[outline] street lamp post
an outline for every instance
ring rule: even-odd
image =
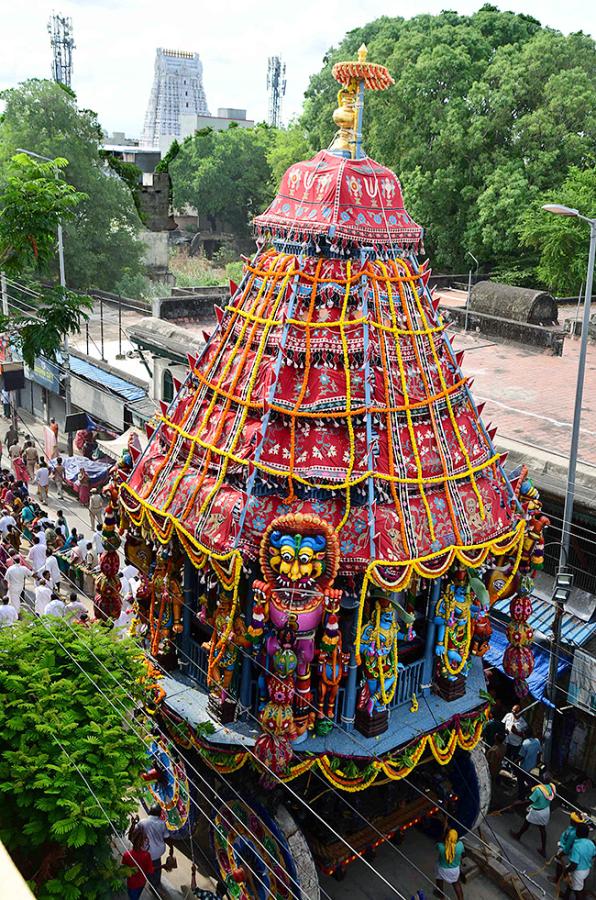
[[[569,460],[558,569],[558,579],[569,566],[569,561],[576,476],[586,359],[588,335],[590,320],[594,268],[596,249],[596,219],[581,215],[578,210],[558,204],[548,204],[543,206],[544,210],[554,214],[578,218],[588,223],[590,227],[590,241],[580,348]],[[554,707],[549,708],[545,733],[547,737],[548,748],[547,761],[550,762],[552,746],[552,731],[554,718],[555,691],[561,635],[561,627],[565,600],[564,591],[556,590],[554,599],[556,603],[555,617],[553,623],[553,639],[549,670],[549,698]]]
[[[468,319],[470,304],[471,297],[472,277],[472,271],[470,268],[468,275],[468,286],[465,313],[464,328],[464,332],[467,332],[468,324]],[[467,251],[466,256],[470,256],[476,264],[475,276],[478,273],[479,263],[475,256],[469,251]]]
[[[68,419],[72,412],[71,391],[71,379],[68,332],[64,334],[63,340],[65,403],[65,415]],[[63,231],[61,222],[59,220],[57,228],[59,271],[60,285],[64,296],[66,285],[64,259]],[[23,153],[31,157],[39,159],[48,162],[53,162],[52,159],[41,155],[35,152],[21,148],[17,148],[17,152]],[[67,431],[67,450],[69,455],[72,455],[73,449],[73,441],[72,432]],[[56,178],[58,178],[58,171],[56,168],[55,173]]]

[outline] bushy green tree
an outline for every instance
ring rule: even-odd
[[[310,158],[313,154],[313,150],[309,142],[306,130],[300,124],[292,124],[286,129],[281,129],[276,132],[267,154],[267,160],[271,170],[271,185],[273,195],[277,190],[281,178],[289,167],[299,161]]]
[[[384,17],[347,34],[341,45],[326,54],[323,69],[310,80],[302,121],[314,150],[328,145],[335,130],[331,117],[336,104],[337,85],[330,72],[338,59],[354,58],[361,43],[367,43],[370,60],[385,64],[397,82],[389,91],[367,95],[365,110],[365,148],[370,155],[394,169],[401,178],[408,209],[427,231],[426,244],[436,269],[462,271],[466,265],[465,252],[470,249],[486,268],[498,265],[533,267],[537,261],[536,252],[518,246],[518,229],[526,211],[539,193],[561,187],[571,166],[583,169],[593,166],[596,131],[596,49],[593,39],[581,33],[566,35],[543,27],[533,17],[505,12],[487,4],[470,17],[447,11],[436,16],[422,15],[407,19]]]
[[[583,216],[596,218],[596,170],[592,168],[582,170],[573,166],[561,187],[554,192],[545,193],[524,213],[519,230],[522,244],[539,254],[537,273],[541,281],[560,296],[577,294],[586,277],[589,237],[589,226],[580,220],[554,215],[542,210],[542,205],[548,203],[559,203],[579,210]]]
[[[61,172],[68,163],[63,158],[44,163],[21,153],[10,159],[0,171],[0,268],[15,279],[26,278],[29,287],[23,291],[11,284],[12,307],[8,316],[0,315],[0,332],[11,332],[13,343],[20,347],[24,360],[32,367],[36,356],[43,355],[53,359],[66,334],[77,333],[92,304],[90,298],[57,288],[44,286],[32,292],[31,274],[42,274],[54,263],[57,252],[57,228],[59,223],[66,224],[75,217],[77,206],[87,198],[62,179]]]
[[[129,813],[135,809],[140,783],[140,773],[146,766],[145,746],[132,729],[132,718],[144,697],[139,680],[144,670],[137,647],[131,640],[117,641],[99,624],[87,630],[70,627],[63,620],[48,618],[42,621],[24,621],[0,631],[0,837],[39,900],[107,900],[122,884],[122,871],[109,843],[114,832],[105,816],[122,832]],[[144,733],[139,721],[134,731]]]
[[[74,217],[66,223],[64,244],[67,282],[70,287],[114,289],[124,275],[136,274],[142,270],[142,246],[137,237],[140,221],[128,186],[101,157],[100,146],[102,138],[101,129],[95,112],[78,109],[73,92],[51,81],[32,79],[2,93],[5,109],[0,124],[0,173],[19,147],[53,158],[58,157],[68,160],[64,173],[65,180],[86,197],[78,206]]]
[[[169,165],[175,207],[191,206],[207,217],[230,229],[239,237],[247,237],[251,218],[261,211],[272,199],[271,170],[267,157],[275,139],[276,131],[263,124],[251,129],[231,125],[227,130],[219,132],[208,129],[201,130],[185,140],[178,153]]]

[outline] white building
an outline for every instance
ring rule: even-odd
[[[203,84],[203,68],[197,53],[159,48],[156,52],[154,80],[146,113],[141,145],[148,147],[159,147],[162,135],[181,137],[181,116],[210,116]]]

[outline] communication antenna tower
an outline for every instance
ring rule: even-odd
[[[53,14],[49,20],[47,28],[50,35],[53,54],[52,67],[52,76],[55,81],[71,88],[72,72],[72,51],[75,46],[71,18]]]
[[[277,127],[281,127],[281,113],[282,101],[286,91],[286,66],[279,56],[269,57],[268,63],[267,84],[269,96],[268,123],[272,126]]]

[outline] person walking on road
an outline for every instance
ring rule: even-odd
[[[557,853],[555,858],[556,864],[556,868],[555,875],[549,878],[550,882],[557,883],[562,879],[564,869],[569,861],[570,854],[576,837],[576,826],[586,821],[583,814],[579,814],[574,811],[570,815],[570,825],[560,834]]]
[[[516,762],[518,757],[520,748],[528,728],[528,724],[521,714],[521,707],[518,705],[514,705],[509,713],[506,714],[502,720],[506,730],[506,755],[512,762]]]
[[[58,499],[63,499],[63,489],[65,477],[65,470],[62,457],[58,456],[54,465],[52,475],[56,489]]]
[[[518,790],[518,799],[524,799],[533,782],[531,775],[532,770],[537,766],[541,750],[541,742],[533,733],[531,729],[528,729],[527,735],[522,742],[519,751],[517,763],[519,767],[517,774]]]
[[[523,834],[529,829],[530,825],[536,825],[539,829],[541,840],[541,845],[537,852],[546,859],[546,827],[550,819],[550,806],[556,795],[556,789],[554,783],[547,781],[548,773],[543,773],[544,783],[537,784],[530,794],[529,798],[530,804],[525,821],[517,833],[510,829],[510,835],[519,842]],[[523,800],[514,805],[524,804],[528,801]]]
[[[50,573],[43,573],[44,577],[47,574],[48,580],[43,577],[38,580],[38,583],[34,591],[35,601],[35,612],[39,615],[44,614],[46,608],[52,599],[53,594],[49,580],[49,574]]]
[[[485,753],[491,776],[491,780],[494,788],[501,770],[506,751],[503,735],[496,732],[493,745],[487,749]]]
[[[439,897],[445,896],[444,887],[445,882],[453,885],[454,891],[458,900],[463,900],[463,891],[460,880],[461,870],[461,862],[465,849],[462,841],[458,839],[458,832],[454,829],[448,829],[444,841],[437,843],[438,859],[437,864],[436,887],[433,893]]]
[[[56,593],[52,593],[50,602],[46,606],[44,610],[44,615],[60,618],[64,618],[66,614],[66,605]]]
[[[129,838],[135,829],[140,829],[148,841],[148,849],[152,862],[154,871],[148,878],[151,885],[157,890],[161,883],[162,858],[166,850],[166,843],[173,854],[173,844],[168,838],[168,830],[165,822],[161,817],[161,807],[156,803],[149,810],[148,817],[140,821],[138,816],[133,816]]]
[[[3,597],[0,603],[0,628],[13,626],[18,619],[18,611],[9,603],[9,599],[8,595]]]
[[[596,847],[593,841],[589,839],[589,825],[583,822],[576,825],[576,838],[571,849],[568,866],[564,872],[569,881],[564,900],[569,900],[573,891],[576,900],[581,900],[585,897],[584,884],[591,871],[596,853]]]
[[[27,556],[27,560],[30,564],[34,574],[38,574],[43,571],[45,566],[46,554],[46,546],[40,542],[39,537],[33,536],[32,541],[32,545]]]
[[[34,481],[37,485],[38,489],[38,495],[41,502],[47,502],[48,500],[49,485],[50,473],[48,468],[44,459],[42,458],[39,463],[39,467],[35,476]]]
[[[90,494],[90,479],[86,469],[82,468],[80,469],[78,479],[78,498],[80,503],[84,506],[88,506]]]
[[[31,574],[31,570],[16,559],[7,569],[5,576],[8,588],[8,597],[9,601],[19,615],[21,603],[24,598],[25,582],[26,577]]]
[[[127,879],[128,900],[139,900],[143,891],[148,877],[154,875],[154,868],[148,848],[148,840],[143,830],[136,827],[131,835],[132,848],[124,853],[122,857],[122,865],[131,868],[132,872]]]
[[[103,504],[101,496],[96,488],[91,489],[88,506],[90,522],[92,531],[95,531],[97,525],[102,525]]]
[[[9,392],[2,388],[1,395],[1,400],[3,408],[3,414],[6,419],[11,420],[11,400]]]
[[[37,450],[31,441],[27,441],[23,450],[23,456],[29,477],[29,480],[33,479],[35,475],[35,468],[39,461],[39,456]]]

